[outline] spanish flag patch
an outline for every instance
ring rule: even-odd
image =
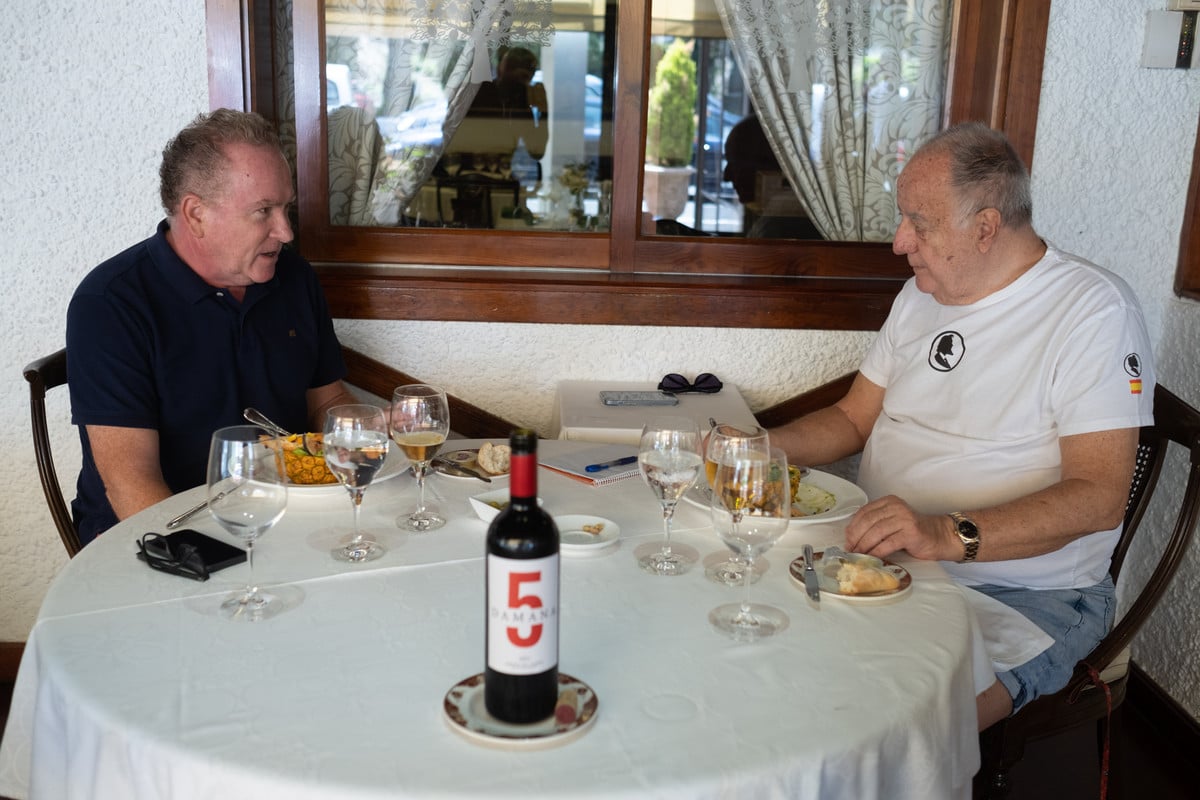
[[[1142,393],[1142,381],[1139,379],[1130,379],[1129,384],[1131,394],[1137,395]]]

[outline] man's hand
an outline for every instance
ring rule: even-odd
[[[899,497],[889,495],[866,504],[852,517],[846,529],[846,546],[851,551],[884,558],[899,550],[904,550],[917,559],[957,561],[963,556],[963,548],[950,519],[944,515],[920,515]]]

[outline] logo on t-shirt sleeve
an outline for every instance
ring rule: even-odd
[[[961,335],[954,331],[947,331],[936,334],[930,348],[928,363],[934,369],[940,372],[948,372],[954,369],[960,362],[965,352],[965,344]]]
[[[1142,394],[1142,382],[1141,377],[1142,369],[1140,356],[1136,353],[1130,353],[1125,356],[1124,361],[1124,369],[1129,376],[1130,374],[1129,386],[1131,394]]]

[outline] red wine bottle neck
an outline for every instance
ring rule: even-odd
[[[522,499],[535,499],[537,494],[537,460],[536,453],[518,453],[514,452],[511,457],[510,466],[510,495],[513,500]]]

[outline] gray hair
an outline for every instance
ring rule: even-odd
[[[1005,134],[979,122],[967,122],[952,126],[938,133],[920,148],[919,155],[945,154],[950,160],[950,181],[959,196],[960,223],[984,208],[997,208],[1004,226],[1020,228],[1032,223],[1032,203],[1029,172]]]
[[[223,187],[226,158],[222,149],[225,145],[238,143],[271,148],[283,154],[279,138],[271,124],[259,114],[223,108],[204,114],[200,114],[165,145],[159,173],[161,203],[169,216],[174,213],[185,194],[193,194],[206,199],[218,195]]]

